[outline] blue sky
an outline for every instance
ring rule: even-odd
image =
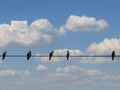
[[[67,50],[69,50],[71,55],[97,54],[100,55],[104,54],[111,55],[112,50],[115,50],[117,56],[120,52],[119,25],[120,17],[119,6],[120,1],[116,0],[117,1],[102,0],[98,1],[94,0],[89,1],[87,0],[75,0],[77,1],[69,0],[8,0],[0,0],[0,49],[1,47],[0,53],[2,54],[6,49],[8,54],[18,54],[25,55],[30,49],[34,55],[43,54],[48,54],[53,50],[55,51],[54,55],[65,55]],[[6,57],[4,61],[0,60],[0,89],[3,90],[27,90],[25,89],[34,90],[32,89],[38,90],[42,89],[43,90],[62,90],[81,90],[113,90],[113,89],[120,90],[120,73],[119,68],[120,62],[118,57],[113,61],[109,58],[70,58],[69,61],[66,61],[66,58],[54,58],[54,56],[50,62],[47,58],[31,58],[28,62],[25,57],[18,58],[12,57]]]

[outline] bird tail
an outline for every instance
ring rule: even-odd
[[[4,60],[4,57],[1,59]]]
[[[26,59],[29,60],[29,58]]]
[[[68,55],[67,57],[67,61],[69,59]]]
[[[51,57],[49,57],[49,60],[51,60]]]
[[[114,57],[112,57],[112,60],[114,60]]]

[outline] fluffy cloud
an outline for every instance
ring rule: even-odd
[[[71,15],[68,19],[65,25],[66,29],[67,29],[71,31],[77,32],[78,31],[99,31],[105,29],[108,25],[107,21],[103,20],[104,19],[99,20],[95,20],[97,19],[93,17],[81,16],[77,16]]]
[[[61,83],[63,79],[64,80],[72,82],[72,84],[80,84],[78,85],[84,84],[88,84],[86,83],[92,84],[99,80],[99,81],[103,81],[105,83],[107,82],[108,84],[110,80],[112,83],[112,81],[116,82],[120,80],[120,74],[110,74],[109,72],[109,74],[96,69],[90,69],[82,68],[78,66],[74,65],[70,65],[72,66],[67,66],[60,68],[62,67],[57,68],[55,73],[50,74],[46,75],[46,78],[48,78],[59,81],[60,82],[61,80]]]
[[[70,65],[72,66],[68,66],[61,68],[62,67],[58,67],[56,70],[56,73],[52,74],[49,74],[45,76],[48,78],[54,78],[59,79],[60,78],[64,78],[69,79],[67,78],[72,79],[77,79],[78,77],[79,76],[75,75],[77,71],[78,73],[81,69],[82,71],[82,69],[75,65]]]
[[[55,36],[64,34],[64,29],[61,28],[60,30],[56,30],[52,25],[47,19],[39,19],[33,22],[32,22],[29,26],[27,21],[18,21],[12,20],[10,24],[0,24],[0,47],[13,43],[19,44],[22,45],[43,45],[51,43],[52,38]],[[43,43],[38,43],[41,42]]]
[[[27,76],[31,73],[27,70],[23,71],[10,70],[1,70],[0,72],[0,76]]]
[[[56,71],[58,73],[69,73],[79,71],[81,69],[77,66],[73,65],[71,66],[67,66],[63,68],[57,68]]]
[[[98,43],[95,42],[88,46],[87,51],[86,49],[86,54],[101,55],[111,55],[112,51],[115,51],[117,56],[118,54],[119,56],[120,50],[120,46],[119,48],[120,44],[120,39],[114,38],[111,39],[105,38],[102,42]],[[94,64],[101,63],[109,62],[113,62],[109,56],[109,58],[105,57],[106,58],[102,57],[99,58],[98,56],[97,58],[95,57],[87,58],[89,57],[85,57],[81,59],[83,60],[80,62],[85,63],[90,63]]]
[[[72,73],[76,74],[80,74],[81,72],[81,75],[91,75],[92,76],[96,75],[100,75],[104,74],[100,71],[95,69],[86,70],[88,69],[82,68],[81,67],[74,65],[70,65],[72,66],[66,66],[62,68],[57,68],[56,71],[58,73],[70,74],[74,74]]]
[[[116,51],[116,54],[119,54],[120,52],[120,46],[119,48],[120,44],[120,39],[114,38],[111,39],[105,38],[102,42],[98,43],[95,42],[90,45],[87,50],[88,53],[93,52],[91,53],[105,54],[110,54],[110,56],[112,51]]]
[[[68,66],[62,67],[64,68],[59,67],[56,69],[56,73],[54,74],[48,74],[47,77],[61,78],[68,77],[69,78],[70,76],[71,79],[75,79],[76,76],[76,79],[81,77],[82,75],[82,77],[87,76],[93,76],[102,75],[103,73],[101,71],[92,69],[90,70],[86,70],[88,69],[82,68],[81,67],[74,65],[70,65],[72,66]],[[80,75],[81,75],[81,76],[80,77]]]
[[[9,79],[10,80],[6,79],[1,80],[1,84],[0,85],[4,87],[8,87],[8,85],[11,86],[23,86],[27,87],[34,86],[33,88],[37,86],[35,85],[38,85],[43,88],[44,87],[48,89],[48,87],[58,87],[56,88],[65,87],[78,87],[86,85],[96,86],[97,84],[104,85],[107,83],[107,84],[111,84],[111,85],[115,84],[120,85],[119,83],[120,79],[120,74],[118,73],[114,74],[109,72],[108,70],[108,72],[104,72],[100,70],[96,69],[91,69],[83,68],[79,66],[75,65],[68,65],[64,67],[60,67],[56,68],[56,71],[54,72],[52,71],[49,75],[48,73],[44,75],[44,76],[40,78],[40,77],[31,78],[31,77],[20,79],[18,81]],[[32,83],[29,83],[30,82]]]
[[[65,25],[61,25],[60,28],[57,29],[53,27],[53,25],[46,19],[40,19],[36,20],[29,25],[27,21],[26,20],[22,21],[11,20],[10,24],[0,24],[0,47],[7,46],[5,45],[10,45],[15,43],[16,46],[16,44],[25,46],[32,45],[36,46],[37,45],[45,45],[50,44],[54,36],[64,35],[66,33],[66,29],[70,30],[71,31],[97,31],[105,29],[108,25],[107,21],[103,20],[104,19],[98,20],[97,20],[93,17],[81,16],[77,16],[71,15],[66,22],[66,24]]]
[[[42,71],[47,69],[47,67],[43,65],[38,65],[36,69],[38,71]]]
[[[62,55],[66,56],[66,51],[69,50],[71,56],[72,55],[79,55],[83,54],[83,52],[79,50],[65,49],[56,49],[58,50],[54,50],[54,56],[58,55]],[[53,62],[59,62],[67,60],[66,59],[66,57],[54,57],[50,60]],[[36,59],[40,60],[42,62],[49,62],[48,57],[36,57]],[[37,55],[38,55],[38,54],[37,53]]]

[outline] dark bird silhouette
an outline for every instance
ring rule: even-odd
[[[29,60],[32,54],[30,50],[27,54],[27,60]]]
[[[112,55],[110,56],[112,56],[112,60],[114,60],[115,55],[115,51],[112,51]]]
[[[70,52],[68,50],[66,55],[67,59],[68,60],[70,56]]]
[[[53,56],[54,51],[51,51],[49,54],[49,59],[50,61]]]
[[[5,52],[3,52],[2,56],[2,60],[4,60],[6,56],[7,52],[6,50]]]

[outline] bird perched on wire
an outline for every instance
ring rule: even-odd
[[[112,56],[112,60],[114,60],[115,55],[115,51],[112,51],[112,55],[110,56]]]
[[[2,56],[2,60],[4,60],[6,56],[7,52],[6,50],[5,52],[3,52]]]
[[[68,60],[70,56],[70,52],[68,50],[66,55],[67,59]]]
[[[54,51],[51,51],[49,54],[49,59],[50,61],[53,56]]]
[[[30,50],[27,54],[27,60],[29,60],[32,54]]]

